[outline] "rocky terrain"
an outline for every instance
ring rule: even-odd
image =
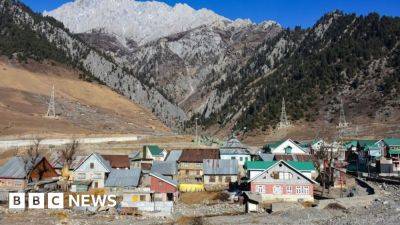
[[[376,191],[383,193],[373,198],[372,202],[361,202],[357,204],[343,206],[331,206],[324,209],[313,208],[287,207],[271,214],[263,213],[259,214],[255,213],[247,214],[242,213],[243,207],[231,205],[224,203],[218,207],[220,205],[199,206],[195,205],[179,206],[174,217],[156,217],[144,214],[138,217],[116,215],[112,212],[103,212],[95,214],[89,212],[85,213],[73,211],[49,211],[51,210],[40,211],[30,210],[23,213],[19,212],[9,212],[6,208],[1,208],[0,219],[0,223],[5,224],[11,223],[16,225],[30,223],[35,224],[39,222],[44,225],[57,224],[103,224],[200,224],[307,224],[391,224],[397,224],[400,219],[400,187],[395,185],[386,185],[376,184],[380,189]]]
[[[358,16],[337,11],[325,15],[309,29],[284,29],[275,22],[271,21],[255,24],[248,20],[231,21],[212,13],[209,20],[198,23],[206,11],[196,11],[186,5],[166,6],[162,3],[134,3],[121,0],[113,7],[113,13],[105,13],[106,18],[115,18],[115,27],[111,29],[108,23],[89,22],[88,18],[93,18],[104,10],[103,6],[91,0],[82,0],[59,7],[53,11],[44,13],[58,19],[92,47],[112,57],[120,65],[127,69],[142,83],[155,89],[170,103],[183,111],[186,119],[190,119],[186,127],[193,126],[194,117],[198,117],[203,129],[209,133],[223,135],[232,130],[251,131],[266,131],[271,132],[279,121],[282,98],[286,98],[286,106],[290,121],[294,121],[295,126],[317,124],[325,129],[336,125],[338,119],[340,98],[343,100],[348,118],[362,128],[369,123],[398,122],[396,115],[399,111],[398,78],[399,33],[400,23],[399,19],[372,14],[365,16]],[[153,27],[148,23],[160,17],[154,15],[165,15],[167,24],[171,18],[189,17],[188,21],[195,20],[190,27],[183,19],[174,24],[169,32],[165,32],[165,26]],[[154,28],[152,32],[145,28],[144,33],[150,33],[143,40],[136,37],[137,33],[129,26],[124,34],[119,29],[124,26],[126,20],[118,18],[126,18],[137,22],[134,26]],[[182,126],[182,120],[171,114],[172,121],[166,121],[169,126]],[[76,13],[82,14],[83,23],[73,23]],[[156,110],[156,117],[163,118],[172,111],[160,112]],[[138,18],[137,13],[147,14],[149,18]],[[97,9],[93,12],[85,9],[87,5]],[[322,130],[314,131],[314,135]],[[77,7],[84,4],[83,8]]]

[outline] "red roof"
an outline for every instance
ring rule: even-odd
[[[106,161],[110,162],[111,167],[114,168],[128,168],[130,167],[130,163],[128,155],[102,155],[102,156]]]
[[[218,159],[220,158],[219,151],[218,149],[184,149],[179,159],[179,162],[186,162],[199,163],[203,163],[203,160],[208,159]]]

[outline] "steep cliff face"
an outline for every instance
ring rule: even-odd
[[[44,18],[34,13],[17,1],[0,0],[0,9],[4,17],[8,17],[8,25],[18,27],[22,30],[28,30],[33,32],[43,40],[47,40],[48,44],[54,46],[62,52],[76,66],[107,85],[116,91],[128,97],[134,101],[148,108],[164,122],[173,120],[177,118],[181,120],[185,120],[186,116],[185,112],[175,105],[170,102],[161,94],[154,87],[150,87],[142,83],[127,69],[115,63],[113,59],[102,54],[88,46],[75,36],[71,34],[59,24],[50,19]]]

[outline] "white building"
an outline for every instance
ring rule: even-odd
[[[90,155],[78,165],[74,171],[73,177],[74,181],[82,182],[83,181],[91,181],[91,188],[104,188],[105,181],[108,175],[111,171],[111,167],[109,162],[105,160],[102,156],[96,153],[93,153]],[[72,189],[75,187],[71,187]]]
[[[246,161],[251,161],[251,156],[249,151],[247,147],[240,142],[237,138],[233,136],[226,142],[224,144],[220,149],[220,158],[224,160],[232,160],[236,159],[238,161],[238,165],[242,168]]]

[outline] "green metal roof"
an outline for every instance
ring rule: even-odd
[[[359,145],[362,147],[363,147],[375,144],[377,141],[378,140],[358,140]]]
[[[147,146],[149,149],[150,153],[154,156],[158,156],[162,155],[162,149],[161,149],[156,145],[149,145]]]
[[[283,140],[279,141],[277,141],[269,143],[266,144],[265,147],[274,148],[278,147],[280,145],[285,141]]]
[[[278,161],[246,161],[244,167],[249,170],[265,170],[269,168],[277,162]]]
[[[245,164],[245,168],[249,170],[265,170],[269,168],[279,161],[247,161]],[[286,162],[291,166],[297,170],[302,171],[310,171],[315,170],[315,168],[313,162],[307,162],[289,161],[284,161]]]
[[[400,149],[395,149],[397,150],[389,150],[389,154],[392,155],[398,155],[399,154],[400,156]]]
[[[310,171],[315,170],[315,168],[313,162],[308,161],[304,162],[294,161],[287,161],[288,164],[296,169],[300,171]]]
[[[354,146],[357,146],[358,141],[354,140],[352,141],[350,141],[344,144],[344,145],[347,149]]]
[[[400,138],[387,138],[383,140],[388,146],[400,146]]]
[[[367,151],[375,149],[380,149],[380,147],[377,143],[373,143],[375,144],[365,146],[364,149],[364,151]]]

